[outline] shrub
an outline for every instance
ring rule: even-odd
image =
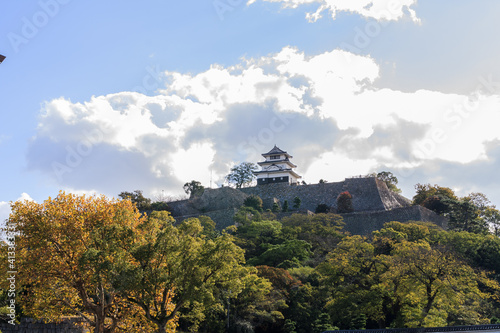
[[[338,197],[337,198],[337,210],[339,214],[346,213],[350,213],[354,211],[352,204],[352,198],[351,194],[347,191],[340,193]]]
[[[244,206],[253,208],[260,212],[262,212],[263,208],[263,202],[261,198],[259,196],[255,195],[251,195],[244,200]]]

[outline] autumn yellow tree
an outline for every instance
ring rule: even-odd
[[[134,322],[130,317],[138,314],[137,308],[126,302],[112,286],[111,282],[117,274],[116,268],[131,260],[130,250],[135,242],[135,229],[143,220],[134,205],[128,200],[110,200],[103,196],[81,196],[60,192],[56,198],[50,198],[41,204],[31,201],[17,202],[12,204],[12,211],[8,223],[16,226],[19,281],[19,285],[25,286],[26,293],[22,301],[25,312],[29,315],[46,320],[56,320],[66,315],[80,315],[96,333],[116,332],[124,322],[131,332],[133,327],[140,332],[140,321]]]

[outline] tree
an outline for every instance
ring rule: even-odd
[[[283,204],[283,206],[282,211],[284,212],[288,212],[289,208],[289,204],[287,200],[285,200]]]
[[[301,204],[302,201],[301,201],[300,197],[296,196],[293,200],[293,208],[297,210],[300,208]]]
[[[269,221],[252,221],[238,226],[236,233],[237,239],[237,244],[245,250],[245,255],[247,259],[258,256],[264,252],[269,244],[277,244],[282,241],[281,237],[282,225],[279,221]]]
[[[319,180],[319,184],[324,184],[328,182],[327,180],[321,179]]]
[[[489,314],[485,304],[499,295],[500,287],[497,282],[488,278],[488,274],[474,269],[462,260],[449,248],[436,243],[432,245],[427,241],[446,233],[423,224],[390,222],[385,228],[375,233],[372,241],[360,236],[346,237],[329,255],[326,262],[319,265],[316,270],[322,275],[321,284],[325,286],[330,295],[326,308],[329,312],[334,324],[342,328],[361,328],[366,322],[366,328],[389,327],[416,327],[470,325],[487,323]],[[385,244],[390,244],[388,251]]]
[[[485,274],[478,274],[469,266],[457,259],[453,253],[445,249],[433,248],[425,243],[413,243],[403,241],[397,245],[391,260],[391,268],[386,276],[396,281],[399,286],[397,293],[402,300],[401,317],[406,327],[425,327],[453,325],[469,325],[486,323],[487,319],[481,317],[480,299],[490,297],[479,290],[478,284],[489,284],[497,294],[499,285],[491,280],[487,279]],[[448,323],[449,318],[453,318],[455,313],[457,318],[475,318],[473,322],[456,322]],[[393,288],[394,284],[388,286]]]
[[[490,228],[492,228],[495,236],[500,236],[500,211],[492,207],[486,208],[486,209],[484,213],[484,218]]]
[[[383,171],[376,174],[376,178],[382,181],[387,185],[388,189],[392,191],[397,193],[401,193],[401,189],[397,188],[398,181],[397,177],[392,174],[391,172]]]
[[[242,206],[233,217],[234,222],[237,226],[241,225],[245,225],[252,221],[258,221],[262,220],[262,216],[259,211],[258,212],[255,208],[244,206]]]
[[[125,200],[129,200],[136,205],[138,210],[142,213],[148,212],[151,211],[151,199],[144,197],[143,192],[140,190],[136,190],[132,192],[127,192],[125,191],[121,192],[118,196],[123,199]]]
[[[345,213],[351,213],[354,211],[352,203],[352,198],[351,194],[347,191],[343,191],[345,192],[340,193],[338,197],[337,198],[337,209],[338,213],[342,214]]]
[[[332,251],[343,237],[342,230],[344,223],[340,215],[330,213],[328,214],[316,214],[312,215],[296,214],[283,218],[282,221],[283,229],[282,233],[284,239],[291,239],[295,238],[306,241],[312,245],[311,251],[314,253],[309,261],[308,259],[308,264],[312,264],[316,265],[324,261],[327,254]]]
[[[417,193],[413,198],[413,205],[422,205],[425,200],[430,197],[435,196],[441,197],[443,199],[447,198],[453,200],[458,200],[458,198],[455,194],[453,190],[449,188],[436,185],[433,186],[429,184],[416,184],[415,187]]]
[[[318,204],[315,210],[316,215],[317,214],[324,213],[329,213],[331,208],[327,204],[321,203],[322,204]]]
[[[226,176],[226,180],[230,183],[234,184],[236,188],[241,188],[251,183],[255,178],[254,172],[259,168],[253,163],[247,162],[243,162],[238,165],[231,168],[230,173]]]
[[[219,237],[207,238],[199,219],[191,218],[184,221],[176,228],[173,224],[173,219],[166,212],[153,214],[138,227],[140,231],[142,238],[132,250],[133,260],[128,263],[115,280],[115,287],[125,295],[128,301],[138,305],[145,312],[145,316],[157,325],[159,333],[166,332],[167,325],[173,325],[182,308],[196,304],[200,304],[203,308],[210,307],[214,300],[214,293],[220,288],[231,291],[235,297],[242,290],[241,281],[248,273],[247,269],[242,266],[244,262],[243,250],[235,245],[232,236],[224,232]]]
[[[27,313],[35,318],[56,319],[66,315],[79,315],[98,333],[115,331],[120,323],[130,316],[132,308],[111,285],[112,279],[118,272],[118,267],[129,259],[128,253],[135,240],[134,229],[144,220],[130,200],[115,201],[102,197],[79,196],[61,192],[55,199],[50,198],[39,204],[32,201],[17,202],[12,205],[12,212],[9,218],[10,224],[16,225],[18,254],[17,260],[20,283],[29,287],[23,303]]]
[[[190,198],[196,197],[202,195],[205,189],[201,184],[199,181],[191,180],[193,181],[184,184],[183,188],[186,194],[190,195]]]
[[[286,307],[286,302],[275,295],[270,281],[253,273],[257,270],[253,267],[248,267],[250,274],[243,279],[243,289],[234,299],[232,296],[228,299],[229,307],[229,328],[226,332],[264,332],[266,328],[284,320],[283,315],[280,310]],[[266,331],[273,332],[272,327]]]
[[[251,195],[245,199],[243,205],[244,203],[244,206],[253,208],[258,211],[261,212],[262,212],[263,208],[263,202],[261,198],[259,196],[255,195]]]
[[[308,258],[311,254],[310,250],[312,246],[307,241],[293,239],[295,240],[287,240],[280,244],[274,245],[269,244],[264,252],[260,255],[249,260],[249,264],[256,265],[266,265],[276,267],[285,268],[296,267],[300,266],[300,262]]]
[[[281,208],[279,203],[278,202],[274,202],[272,206],[272,212],[276,213],[281,211]]]
[[[454,202],[454,200],[452,200],[446,197],[435,195],[428,197],[421,204],[421,206],[433,211],[439,215],[444,215],[450,212],[452,202]]]
[[[468,198],[463,198],[463,199],[452,201],[451,206],[450,213],[448,214],[450,229],[457,231],[464,231],[476,233],[488,233],[488,227],[485,220],[480,216],[481,212],[479,208]]]

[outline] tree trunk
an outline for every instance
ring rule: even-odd
[[[167,322],[164,322],[160,324],[157,324],[158,327],[156,333],[166,333],[166,328]]]
[[[95,333],[105,333],[105,318],[101,318],[101,316],[96,316],[95,319]]]

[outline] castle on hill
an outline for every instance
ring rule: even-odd
[[[294,171],[297,166],[291,162],[292,156],[275,145],[269,152],[261,154],[265,160],[257,163],[262,168],[254,173],[257,179],[257,186],[237,189],[226,187],[214,189],[206,189],[201,196],[169,203],[173,217],[177,220],[204,215],[211,217],[221,229],[233,224],[233,216],[242,205],[245,199],[251,195],[258,195],[263,201],[264,209],[271,209],[275,203],[282,207],[286,200],[290,205],[297,196],[301,201],[300,212],[314,212],[318,204],[326,204],[334,212],[337,208],[337,198],[341,192],[347,191],[351,194],[354,213],[342,214],[345,224],[344,229],[354,234],[368,234],[375,230],[380,230],[385,222],[396,221],[402,222],[413,221],[432,222],[444,228],[447,228],[447,219],[421,206],[412,206],[410,200],[388,189],[386,184],[373,176],[353,178],[348,178],[340,182],[325,183],[305,185],[300,183],[301,176]]]
[[[282,150],[275,145],[273,149],[267,153],[261,155],[265,158],[265,161],[256,163],[261,167],[261,171],[254,172],[257,178],[257,185],[264,185],[278,183],[287,183],[291,185],[296,185],[301,177],[293,169],[297,167],[289,160],[293,157],[286,152]]]

